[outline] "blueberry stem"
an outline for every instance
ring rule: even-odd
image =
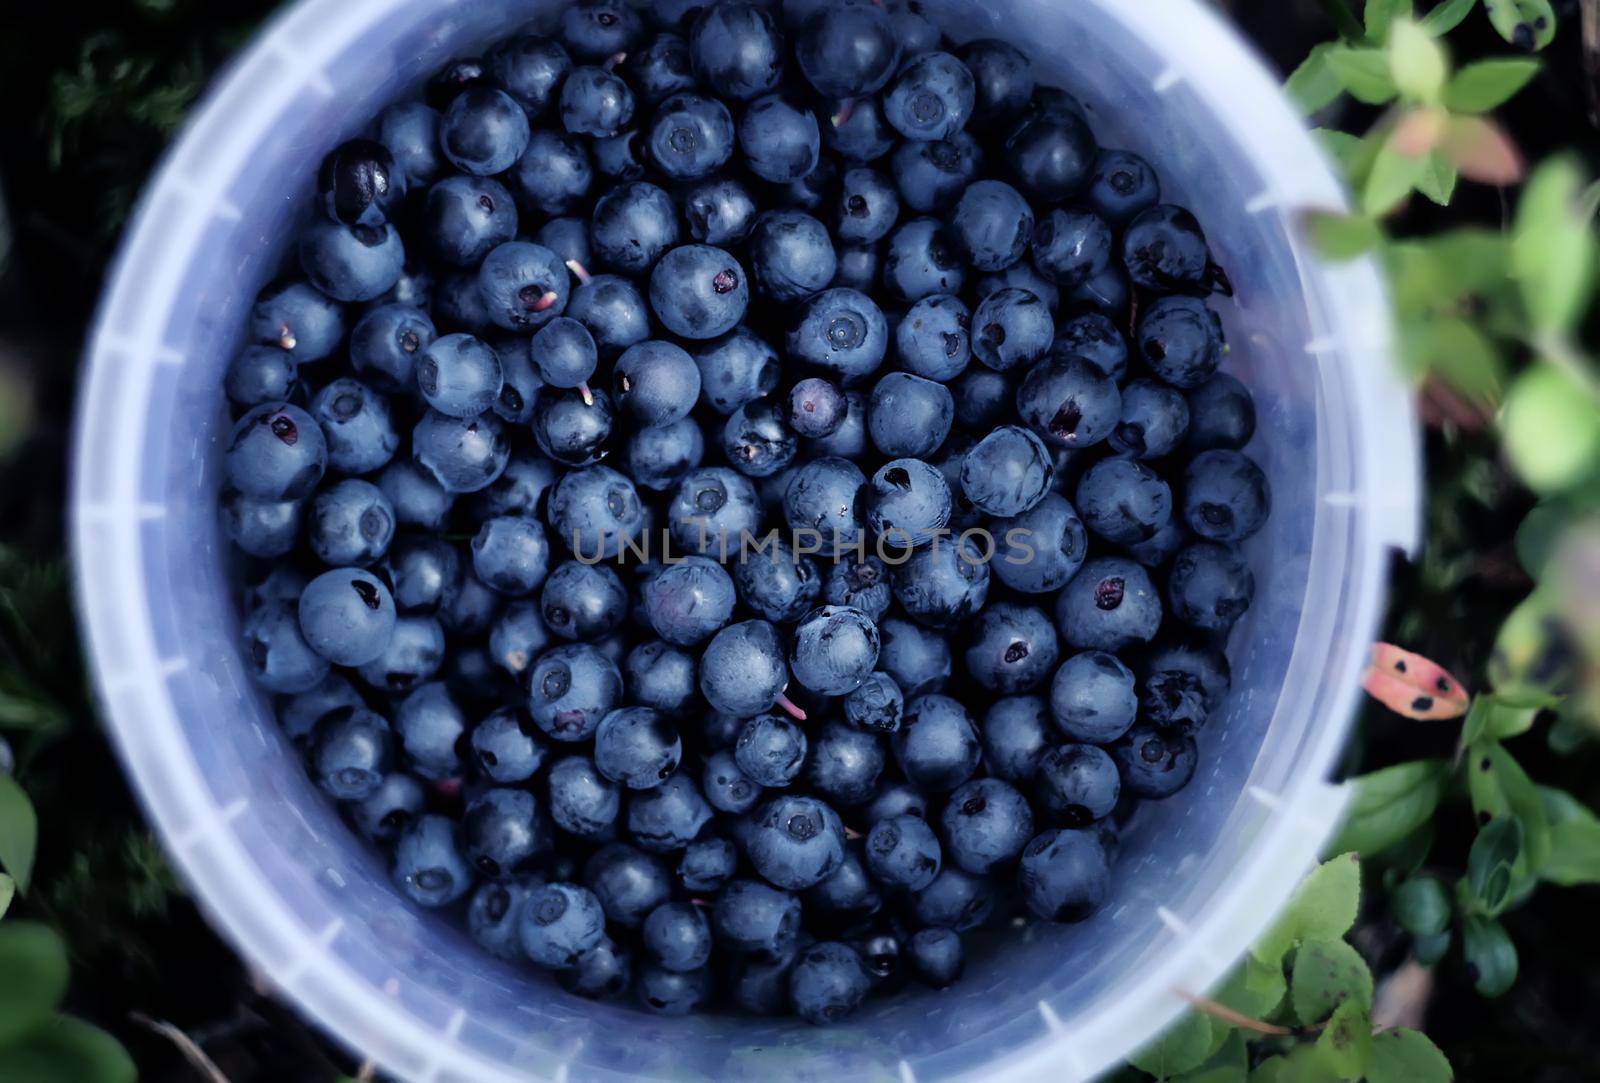
[[[593,393],[586,381],[580,381],[577,386],[586,405],[591,407],[594,403]]]
[[[581,262],[575,259],[568,259],[565,264],[571,273],[578,279],[581,284],[587,284],[592,280],[593,276]]]
[[[851,119],[856,105],[855,99],[847,99],[841,103],[838,109],[831,118],[832,125],[836,128],[843,126]]]
[[[554,291],[547,291],[528,307],[528,311],[536,313],[545,311],[554,305],[560,296]]]
[[[806,722],[807,714],[780,692],[777,696],[774,703],[797,720]]]
[[[280,325],[280,335],[278,341],[279,346],[285,350],[293,350],[297,344],[297,340],[287,323]]]
[[[603,66],[606,71],[611,71],[625,61],[628,53],[620,51],[611,56],[605,61]]]

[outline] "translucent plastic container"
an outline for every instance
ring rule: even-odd
[[[538,975],[487,959],[451,922],[408,905],[392,887],[379,857],[350,832],[307,778],[239,661],[236,616],[216,510],[227,411],[219,385],[254,294],[275,269],[306,203],[320,156],[441,64],[561,5],[533,0],[305,0],[277,21],[221,81],[151,186],[112,276],[91,342],[79,420],[73,521],[80,602],[107,715],[128,769],[171,853],[222,932],[314,1020],[386,1069],[409,1080],[697,1078],[859,1080],[1077,1080],[1110,1067],[1170,1022],[1182,1007],[1173,989],[1204,990],[1237,959],[1313,861],[1342,809],[1342,792],[1327,781],[1347,728],[1381,605],[1390,550],[1415,544],[1418,452],[1407,395],[1391,373],[1387,299],[1373,265],[1325,266],[1297,238],[1299,211],[1345,205],[1327,165],[1267,72],[1220,19],[1195,0],[922,0],[954,37],[1006,36],[1030,51],[1042,73],[1082,97],[1103,145],[1132,147],[1156,162],[1169,197],[1196,209],[1238,293],[1218,302],[1233,348],[1226,367],[1254,388],[1261,422],[1252,450],[1270,476],[1276,506],[1268,529],[1251,543],[1258,599],[1232,639],[1235,687],[1223,717],[1202,732],[1200,775],[1178,797],[1144,808],[1126,837],[1110,904],[1086,925],[1032,928],[975,957],[956,988],[873,1001],[842,1027],[712,1016],[668,1020],[572,997]]]

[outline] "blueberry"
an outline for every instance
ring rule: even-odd
[[[550,321],[533,335],[528,348],[531,362],[538,370],[541,379],[550,386],[565,389],[584,387],[596,368],[598,356],[595,340],[586,326],[573,317],[561,316]]]
[[[887,14],[881,7],[834,1],[813,14],[801,27],[795,43],[795,55],[802,73],[823,98],[846,99],[874,93],[886,85],[894,73],[900,58],[900,47]]]
[[[383,782],[390,765],[392,754],[392,735],[388,722],[376,713],[361,707],[338,708],[319,721],[312,733],[308,757],[311,773],[318,786],[335,799],[346,801],[362,801],[375,794]]]
[[[700,642],[725,625],[732,613],[735,597],[733,582],[721,565],[702,557],[688,557],[666,567],[644,585],[641,593],[644,616],[657,634],[670,643],[686,646]]]
[[[1113,381],[1084,360],[1053,356],[1030,368],[1016,394],[1016,404],[1019,413],[1037,435],[1052,447],[1076,450],[1092,446],[1107,438],[1114,430],[1121,413],[1121,394]]]
[[[830,806],[814,798],[784,795],[773,799],[753,813],[745,849],[751,864],[762,877],[778,887],[790,890],[808,888],[823,880],[839,866],[844,856],[844,829],[836,813]]]
[[[920,458],[932,454],[944,441],[953,423],[954,401],[949,389],[940,383],[904,372],[891,372],[880,379],[874,386],[868,408],[867,425],[873,442],[880,452],[891,458]]]
[[[664,863],[655,856],[623,843],[613,843],[601,847],[589,856],[583,867],[583,881],[600,902],[607,920],[624,929],[638,928],[647,915],[670,897],[672,885],[670,875]]]
[[[611,434],[613,419],[610,397],[603,391],[592,391],[587,402],[581,390],[547,387],[541,390],[535,403],[532,430],[535,441],[542,452],[563,465],[577,467],[594,464],[607,454],[606,442]]]
[[[650,277],[650,304],[657,317],[673,334],[692,339],[714,338],[732,329],[743,317],[749,301],[749,284],[740,263],[724,250],[705,245],[689,245],[672,249],[663,256]]]
[[[935,632],[894,616],[881,622],[880,666],[900,687],[907,700],[942,689],[949,678],[952,670],[951,652],[948,642]]]
[[[577,995],[592,999],[614,1000],[630,987],[633,971],[632,952],[626,944],[606,937],[595,947],[580,955],[571,967],[557,972],[556,977],[562,987]]]
[[[527,115],[516,101],[503,91],[487,87],[473,87],[456,96],[444,113],[439,130],[440,145],[447,159],[462,172],[478,176],[490,176],[505,172],[517,161],[529,144],[530,130]]]
[[[462,766],[460,751],[468,727],[463,708],[441,681],[423,683],[403,699],[396,710],[394,724],[407,758],[419,775],[435,781],[459,775]]]
[[[493,48],[487,56],[487,69],[497,85],[521,105],[530,119],[542,116],[556,99],[558,87],[572,70],[572,61],[561,44],[547,37],[523,34],[508,38]]]
[[[736,873],[738,862],[737,851],[731,842],[722,838],[710,837],[697,840],[688,846],[679,860],[677,871],[678,879],[684,890],[694,894],[715,894]]]
[[[689,774],[680,772],[642,793],[631,795],[627,808],[626,823],[629,834],[641,848],[654,853],[669,853],[684,849],[700,832],[713,817],[713,810]]]
[[[974,356],[982,363],[1000,373],[1034,364],[1044,358],[1053,341],[1054,327],[1048,308],[1036,295],[1025,289],[1012,287],[1000,290],[980,302],[972,320],[972,347]]]
[[[444,168],[439,142],[440,114],[424,102],[398,102],[384,110],[378,120],[378,139],[387,149],[398,172],[404,179],[406,187],[420,187],[436,180]]]
[[[435,908],[445,906],[463,897],[472,888],[473,876],[459,849],[453,822],[442,816],[429,814],[419,817],[400,834],[395,846],[392,877],[405,895],[418,905]]]
[[[922,54],[909,62],[901,69],[883,100],[883,110],[887,122],[909,140],[932,140],[947,139],[965,128],[976,104],[976,86],[972,72],[955,57],[945,52],[933,51]]]
[[[466,57],[453,60],[431,76],[426,85],[426,96],[428,104],[437,109],[444,109],[459,94],[474,87],[489,85],[489,73],[481,57]]]
[[[423,813],[426,805],[426,794],[421,782],[407,772],[392,772],[384,777],[377,788],[364,799],[345,806],[357,829],[368,840],[387,847],[396,841],[401,833]]]
[[[445,329],[480,334],[488,333],[492,326],[475,272],[451,272],[444,276],[437,289],[433,302],[433,315],[439,326]]]
[[[694,348],[693,356],[701,372],[701,400],[719,413],[728,415],[747,403],[770,394],[777,386],[780,368],[777,352],[747,328],[739,326],[719,338]]]
[[[475,492],[493,483],[504,470],[509,459],[510,447],[502,423],[492,413],[470,418],[455,418],[429,410],[413,429],[411,442],[414,461],[446,491],[453,493]]]
[[[832,285],[861,292],[875,291],[877,287],[882,258],[881,245],[877,244],[841,245],[837,250],[837,270]]]
[[[425,402],[439,413],[456,418],[474,418],[493,406],[502,389],[503,372],[499,358],[493,349],[478,339],[466,334],[450,334],[436,340],[418,359],[415,370],[417,385]]]
[[[1049,746],[1050,736],[1044,700],[1037,696],[1009,696],[995,701],[986,712],[981,729],[984,763],[991,776],[1015,783],[1026,783],[1034,777],[1040,758]]]
[[[979,684],[990,691],[1008,695],[1035,689],[1055,667],[1058,651],[1055,631],[1047,615],[1040,609],[1001,602],[989,607],[980,614],[973,628],[965,656],[967,670]]]
[[[255,342],[271,345],[290,352],[297,362],[318,361],[330,355],[344,338],[345,320],[342,305],[308,283],[300,281],[284,281],[266,288],[257,297],[250,316],[250,333]]]
[[[311,502],[308,529],[308,545],[320,561],[334,567],[372,564],[384,555],[393,536],[395,522],[392,508],[380,489],[371,483],[358,479],[345,479],[321,490]]]
[[[1006,376],[985,366],[967,369],[954,383],[956,423],[972,433],[987,432],[1008,419],[1015,408],[1015,389]]]
[[[907,704],[903,727],[891,737],[896,760],[908,780],[918,787],[935,792],[949,792],[971,777],[978,764],[980,747],[973,723],[961,703],[945,695],[931,694],[912,699]]]
[[[1131,544],[1153,538],[1171,518],[1172,496],[1169,486],[1150,467],[1134,459],[1115,457],[1101,460],[1087,470],[1078,483],[1074,503],[1089,531],[1115,544]]]
[[[847,413],[847,402],[844,394],[837,385],[823,378],[811,377],[799,381],[790,392],[788,420],[791,429],[804,438],[824,438],[838,431],[844,423]]]
[[[712,946],[709,922],[698,907],[684,902],[667,902],[658,907],[648,915],[642,927],[642,944],[647,955],[664,970],[677,972],[697,970],[709,962]]]
[[[892,733],[900,728],[904,707],[904,698],[897,684],[886,673],[878,672],[869,675],[859,687],[845,696],[843,707],[846,719],[869,732]]]
[[[837,806],[850,808],[862,805],[875,794],[885,763],[885,754],[882,744],[873,734],[837,721],[827,722],[812,743],[805,769],[805,782],[821,797]]]
[[[859,468],[847,460],[834,457],[822,457],[805,464],[795,471],[787,486],[783,502],[785,519],[798,540],[808,532],[824,553],[856,546],[862,537],[863,526],[857,508],[858,495],[866,481]]]
[[[1087,312],[1074,317],[1061,324],[1057,331],[1053,356],[1059,359],[1080,359],[1104,376],[1115,381],[1121,381],[1126,373],[1129,349],[1126,339],[1113,321],[1101,312]]]
[[[352,366],[375,387],[388,392],[407,390],[412,386],[414,366],[417,360],[434,342],[436,333],[433,323],[421,309],[405,304],[385,304],[370,310],[355,326],[352,332],[349,349]]]
[[[733,412],[724,426],[721,441],[723,453],[736,470],[750,477],[768,477],[784,469],[792,463],[798,451],[798,438],[785,422],[783,404],[771,399],[759,399],[743,405]]]
[[[572,755],[558,761],[551,767],[547,782],[550,814],[555,824],[564,831],[582,838],[602,837],[617,819],[621,804],[619,787],[600,774],[592,759],[586,755]]]
[[[1225,345],[1219,318],[1204,302],[1192,297],[1172,296],[1158,299],[1142,311],[1135,336],[1143,358],[1152,372],[1163,381],[1181,389],[1193,389],[1208,380],[1217,369]]]
[[[1196,729],[1221,705],[1230,685],[1230,668],[1224,655],[1214,647],[1198,641],[1158,644],[1143,661],[1139,683],[1140,721],[1187,732]]]
[[[750,811],[763,797],[762,787],[743,773],[739,766],[734,752],[723,748],[706,758],[702,776],[702,787],[709,804],[723,813],[740,814]]]
[[[932,295],[958,293],[964,285],[965,274],[958,256],[941,223],[934,218],[918,218],[901,225],[891,234],[884,259],[883,274],[884,285],[889,294],[901,301],[910,304]]]
[[[843,559],[830,566],[824,580],[822,600],[832,606],[850,606],[860,610],[875,622],[882,618],[892,599],[887,569],[882,560],[872,555],[862,559]]]
[[[961,470],[962,493],[980,510],[993,516],[1008,517],[1019,515],[1037,505],[1049,491],[1054,476],[1050,456],[1042,441],[1030,431],[1012,424],[996,428],[966,453]]]
[[[679,181],[697,180],[708,177],[724,166],[732,155],[735,144],[735,125],[727,107],[719,100],[685,92],[673,95],[662,103],[649,127],[646,141],[651,161],[666,177]]]
[[[579,0],[563,12],[561,38],[568,50],[580,60],[598,61],[631,49],[643,34],[643,23],[640,13],[620,0]]]
[[[469,936],[481,947],[494,956],[509,961],[521,960],[522,952],[518,931],[519,912],[531,893],[542,885],[542,880],[534,876],[515,880],[482,883],[474,892],[466,910],[466,923]]]
[[[929,885],[911,896],[911,916],[923,927],[933,926],[949,928],[959,932],[968,931],[987,923],[996,905],[996,886],[990,878],[971,875],[952,865],[946,865]]]
[[[504,788],[486,790],[467,805],[462,818],[462,847],[464,855],[481,874],[491,879],[506,879],[527,871],[534,861],[549,851],[552,840],[548,819],[534,795],[524,790]]]
[[[858,382],[878,368],[886,352],[889,338],[887,323],[877,304],[860,291],[847,288],[832,288],[814,296],[804,306],[801,316],[787,336],[787,352],[790,359],[799,364],[819,367],[837,376],[845,386]]]
[[[329,297],[343,302],[372,301],[387,292],[400,277],[405,255],[400,235],[392,224],[347,226],[327,219],[318,219],[309,224],[301,235],[298,252],[301,266],[311,284]]]
[[[859,954],[847,945],[835,942],[813,944],[801,952],[789,976],[789,992],[795,1013],[807,1021],[819,1025],[833,1023],[851,1014],[857,1009],[871,987],[871,978]]]
[[[1113,654],[1095,650],[1075,655],[1064,662],[1054,677],[1049,696],[1050,713],[1057,727],[1073,741],[1104,745],[1120,738],[1134,722],[1138,706],[1134,674]]]
[[[809,452],[818,455],[829,455],[850,459],[860,458],[867,451],[868,439],[866,423],[866,400],[860,391],[852,389],[844,392],[845,406],[844,419],[838,428],[826,437],[810,439],[808,445]]]
[[[806,911],[813,919],[822,918],[827,925],[850,925],[879,911],[883,905],[883,897],[876,883],[865,869],[860,842],[847,843],[844,860],[828,877],[806,890],[803,897]]]
[[[520,333],[528,333],[543,326],[563,313],[569,298],[569,273],[555,253],[541,245],[516,241],[499,245],[487,254],[478,272],[478,284],[490,320],[499,327]]]
[[[967,261],[978,271],[995,272],[1015,264],[1022,258],[1034,233],[1034,217],[1031,208],[1015,189],[1001,181],[983,180],[970,185],[962,195],[952,219],[953,234]]]
[[[1081,117],[1065,111],[1056,111],[1024,120],[1008,138],[1005,145],[1005,156],[1023,188],[1035,198],[1047,203],[1059,203],[1080,193],[1091,180],[1097,150],[1093,136]]]
[[[575,264],[585,267],[594,262],[590,234],[590,223],[587,217],[569,216],[551,218],[538,228],[534,236],[535,242],[554,252],[569,269]]]
[[[596,766],[604,776],[633,790],[640,790],[658,786],[673,773],[682,755],[681,742],[675,729],[657,711],[641,707],[631,707],[612,711],[603,718],[594,734]]]
[[[889,817],[906,814],[926,820],[928,815],[928,802],[925,796],[909,784],[901,782],[888,784],[881,787],[877,795],[865,809],[862,820],[869,826]]]
[[[1055,821],[1069,827],[1084,827],[1111,814],[1117,804],[1122,785],[1117,766],[1110,755],[1101,748],[1088,744],[1068,744],[1050,748],[1039,761],[1034,788],[1041,807]]]
[[[261,558],[273,558],[285,556],[292,551],[300,536],[303,501],[276,501],[254,497],[231,491],[222,497],[222,516],[224,529],[230,541],[247,554]]]
[[[820,133],[815,115],[798,103],[780,94],[771,94],[757,99],[749,105],[739,123],[738,140],[747,168],[759,178],[781,184],[799,180],[816,168],[820,151]]]
[[[696,696],[696,662],[693,656],[656,639],[638,645],[628,654],[625,665],[626,682],[636,703],[655,709],[670,717],[682,716],[694,705]]]
[[[756,218],[749,241],[749,255],[751,270],[757,290],[772,302],[785,303],[802,300],[824,289],[833,280],[837,266],[836,255],[826,227],[814,217],[797,211],[766,211]]]
[[[759,528],[760,506],[754,486],[742,475],[724,467],[709,467],[694,471],[679,482],[668,510],[668,527],[671,540],[680,551],[701,554],[717,554],[723,558],[740,551],[745,534],[753,535]]]
[[[1122,419],[1109,437],[1110,446],[1116,451],[1139,458],[1162,458],[1176,450],[1182,444],[1188,429],[1190,412],[1188,404],[1182,394],[1172,387],[1151,380],[1134,380],[1122,390]]]
[[[703,84],[734,100],[747,101],[776,88],[783,74],[786,52],[781,34],[770,12],[762,4],[750,2],[726,2],[709,5],[692,22],[689,33],[689,53],[694,73]]]
[[[656,104],[675,93],[693,88],[695,80],[691,65],[690,46],[683,36],[673,33],[660,33],[641,48],[630,50],[622,65],[625,77],[631,84],[638,98],[648,104]]]
[[[1018,876],[1018,884],[1025,904],[1034,915],[1045,920],[1072,922],[1084,920],[1103,905],[1109,893],[1109,870],[1107,857],[1097,834],[1092,830],[1054,829],[1042,833],[1029,843],[1023,853]]]
[[[1254,576],[1244,558],[1234,548],[1209,542],[1197,542],[1179,551],[1169,572],[1167,594],[1170,610],[1179,620],[1205,631],[1226,633],[1249,607],[1255,588]]]
[[[627,127],[633,116],[635,105],[633,94],[627,83],[614,73],[601,67],[582,66],[574,69],[563,84],[560,96],[560,114],[563,125],[568,133],[598,137],[612,136]]]
[[[290,352],[275,346],[247,345],[231,361],[224,377],[224,390],[229,400],[236,405],[246,407],[285,400],[296,387],[298,373],[295,358]]]
[[[225,457],[227,480],[236,489],[246,495],[274,501],[299,499],[309,494],[321,478],[327,462],[327,446],[322,431],[313,418],[298,407],[282,403],[266,403],[251,409],[234,425]]]
[[[549,495],[547,514],[548,519],[560,542],[585,561],[594,561],[615,556],[644,531],[644,509],[633,483],[628,478],[606,466],[594,465],[571,471],[561,478]]]
[[[1118,227],[1126,225],[1130,219],[1160,202],[1160,185],[1154,170],[1144,158],[1126,150],[1101,150],[1096,159],[1091,182],[1083,198],[1088,207],[1112,225]]]
[[[1032,232],[1033,259],[1036,268],[1059,288],[1074,289],[1091,280],[1109,266],[1112,255],[1113,234],[1107,222],[1090,211],[1055,208],[1041,217]]]
[[[1264,524],[1270,510],[1270,489],[1264,473],[1254,461],[1236,451],[1215,449],[1199,453],[1185,469],[1182,486],[1183,495],[1182,508],[1183,520],[1196,535],[1215,542],[1237,543],[1255,534]]]
[[[768,961],[781,959],[793,950],[801,925],[801,904],[794,895],[753,880],[735,879],[727,885],[714,903],[711,919],[714,934],[718,942],[731,951]]]
[[[1147,568],[1155,569],[1167,564],[1188,539],[1187,532],[1175,517],[1150,539],[1122,546],[1123,551],[1130,557]]]
[[[395,605],[387,587],[373,575],[354,569],[338,569],[324,573],[307,585],[297,604],[298,626],[305,645],[327,660],[346,666],[363,665],[381,655],[392,636],[396,621]],[[268,644],[269,649],[281,645],[274,641]]]
[[[588,565],[575,561],[566,561],[553,570],[546,581],[541,596],[541,611],[546,624],[555,635],[565,639],[591,641],[607,635],[622,621],[628,603],[627,594],[615,571],[602,565]]]
[[[1117,557],[1099,557],[1086,562],[1058,596],[1056,607],[1057,626],[1063,641],[1074,648],[1113,651],[1151,640],[1160,624],[1162,609],[1159,597],[1144,568],[1129,560]]]
[[[822,584],[814,562],[774,533],[768,536],[768,543],[761,552],[744,553],[741,546],[739,562],[734,567],[733,578],[741,598],[748,607],[767,620],[776,623],[789,623],[797,620],[815,606]]]
[[[746,186],[736,179],[724,177],[708,179],[694,185],[685,194],[683,202],[684,214],[690,236],[696,241],[715,246],[731,246],[748,238],[758,211],[754,200]]]
[[[852,244],[870,244],[886,237],[897,221],[899,214],[899,196],[893,183],[880,172],[869,168],[857,167],[846,171],[842,176],[833,219],[836,234],[842,241]]]
[[[938,876],[942,862],[942,849],[933,830],[921,817],[902,814],[877,821],[866,837],[864,851],[867,867],[876,879],[888,887],[916,892],[926,888]]]
[[[707,701],[717,710],[745,717],[766,711],[781,698],[789,677],[779,636],[772,624],[760,619],[730,625],[719,631],[711,641],[701,659],[700,688]]]
[[[1014,287],[1027,289],[1043,301],[1054,315],[1060,309],[1060,291],[1056,284],[1039,272],[1032,262],[1024,260],[1013,264],[1001,271],[981,276],[977,281],[976,288],[977,297],[981,299],[1001,289]]]
[[[628,348],[617,361],[613,374],[615,401],[619,409],[628,414],[641,425],[650,426],[666,425],[686,417],[699,397],[701,375],[692,358],[681,348],[664,341],[648,341]],[[661,267],[670,266],[665,260]]]
[[[795,677],[802,685],[822,695],[839,696],[855,690],[873,670],[879,653],[879,638],[876,626],[864,612],[848,607],[823,606],[813,611],[795,628],[790,657],[790,665]]]
[[[863,97],[844,103],[832,117],[830,123],[822,126],[824,143],[827,148],[849,162],[864,163],[878,160],[890,151],[896,143],[897,133],[884,118],[880,101],[877,97]]]
[[[960,935],[951,929],[933,927],[920,930],[912,936],[908,944],[908,952],[912,968],[921,981],[936,989],[947,988],[960,978],[964,963]]]
[[[1225,287],[1226,280],[1212,261],[1205,236],[1195,216],[1184,208],[1169,204],[1157,204],[1141,212],[1126,225],[1122,238],[1122,258],[1133,284],[1154,292],[1204,294],[1219,286]]]
[[[983,165],[983,153],[975,139],[967,132],[957,132],[948,138],[930,141],[910,140],[901,143],[893,152],[890,163],[903,203],[911,209],[921,213],[949,211],[970,184],[976,180]],[[952,286],[943,292],[956,292],[958,286]]]
[[[1187,434],[1186,449],[1192,453],[1218,448],[1238,451],[1250,442],[1256,427],[1255,407],[1248,389],[1234,377],[1225,373],[1218,373],[1187,393],[1190,423]]]
[[[930,547],[918,549],[905,562],[891,569],[891,584],[896,600],[913,620],[935,627],[947,627],[962,622],[981,609],[987,597],[990,577],[987,560],[977,543],[969,538],[947,539],[941,545],[937,538]]]
[[[700,465],[704,458],[705,444],[700,426],[693,419],[686,418],[661,426],[638,429],[629,436],[624,458],[628,472],[639,485],[658,491],[670,490],[686,475]]]
[[[581,323],[590,334],[600,355],[604,357],[614,357],[630,346],[647,339],[650,334],[649,310],[645,299],[632,281],[613,275],[599,275],[582,282],[571,294],[565,315]]]
[[[557,216],[568,213],[580,205],[590,191],[595,169],[584,143],[578,138],[547,130],[538,130],[533,133],[509,176],[514,189],[524,205],[546,216]]]
[[[517,213],[511,194],[493,179],[466,176],[451,176],[429,187],[423,209],[421,230],[435,256],[446,263],[462,268],[475,268],[496,245],[512,240],[517,228]]]
[[[543,765],[547,747],[524,725],[516,710],[501,707],[471,729],[470,742],[474,758],[480,773],[489,780],[503,784],[525,782]]]
[[[616,187],[598,200],[593,214],[592,241],[595,252],[601,262],[627,274],[641,274],[651,268],[663,253],[677,243],[679,237],[677,213],[670,196],[656,186],[643,182],[634,182]]]
[[[975,86],[974,119],[984,123],[1007,120],[1019,116],[1029,107],[1034,95],[1035,81],[1031,63],[1021,51],[1008,42],[988,38],[971,41],[962,49],[961,59],[971,73]]]
[[[522,908],[519,920],[519,937],[526,956],[537,965],[553,968],[571,967],[581,955],[599,945],[605,938],[605,914],[595,893],[587,888],[569,883],[547,884],[531,893]]]
[[[395,694],[408,692],[437,673],[444,656],[444,633],[439,621],[430,616],[398,616],[386,646],[378,656],[359,667],[359,675],[372,688]]]
[[[1014,517],[997,520],[991,525],[991,533],[996,538],[997,556],[991,563],[992,572],[1010,589],[1032,594],[1050,593],[1063,587],[1079,569],[1087,553],[1087,536],[1083,524],[1070,503],[1057,493],[1047,493],[1034,507]]]
[[[941,816],[944,851],[951,863],[970,874],[983,875],[1008,865],[1017,858],[1033,833],[1033,815],[1026,799],[1015,787],[1000,779],[986,778],[968,782],[952,793]]]

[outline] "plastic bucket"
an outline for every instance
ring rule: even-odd
[[[254,294],[278,266],[324,153],[451,56],[467,54],[556,3],[521,0],[305,0],[279,19],[222,79],[152,184],[113,273],[89,345],[75,454],[74,537],[80,603],[107,717],[128,769],[174,859],[223,933],[313,1019],[392,1073],[413,1080],[704,1078],[1072,1080],[1114,1065],[1182,1010],[1173,989],[1205,989],[1243,952],[1313,861],[1342,809],[1341,791],[1326,781],[1343,742],[1380,610],[1390,549],[1415,544],[1418,453],[1407,395],[1391,374],[1387,298],[1371,263],[1326,266],[1298,240],[1299,211],[1345,204],[1325,162],[1269,75],[1217,16],[1192,0],[923,0],[953,37],[1004,36],[1024,45],[1044,74],[1083,98],[1103,145],[1132,147],[1156,163],[1170,197],[1197,210],[1238,294],[1219,303],[1233,349],[1227,367],[1255,390],[1261,423],[1251,452],[1269,473],[1276,504],[1269,528],[1250,545],[1259,596],[1232,639],[1235,688],[1222,719],[1202,732],[1200,774],[1181,795],[1143,810],[1125,837],[1112,902],[1086,925],[1033,928],[977,953],[956,988],[873,1001],[843,1027],[713,1016],[668,1020],[572,997],[539,975],[491,960],[445,918],[410,907],[392,888],[384,865],[311,785],[237,656],[237,617],[216,510],[226,411],[220,383]]]

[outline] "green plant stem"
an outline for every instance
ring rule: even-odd
[[[1341,37],[1351,41],[1361,41],[1365,36],[1365,29],[1345,0],[1317,0],[1318,6],[1334,23]]]

